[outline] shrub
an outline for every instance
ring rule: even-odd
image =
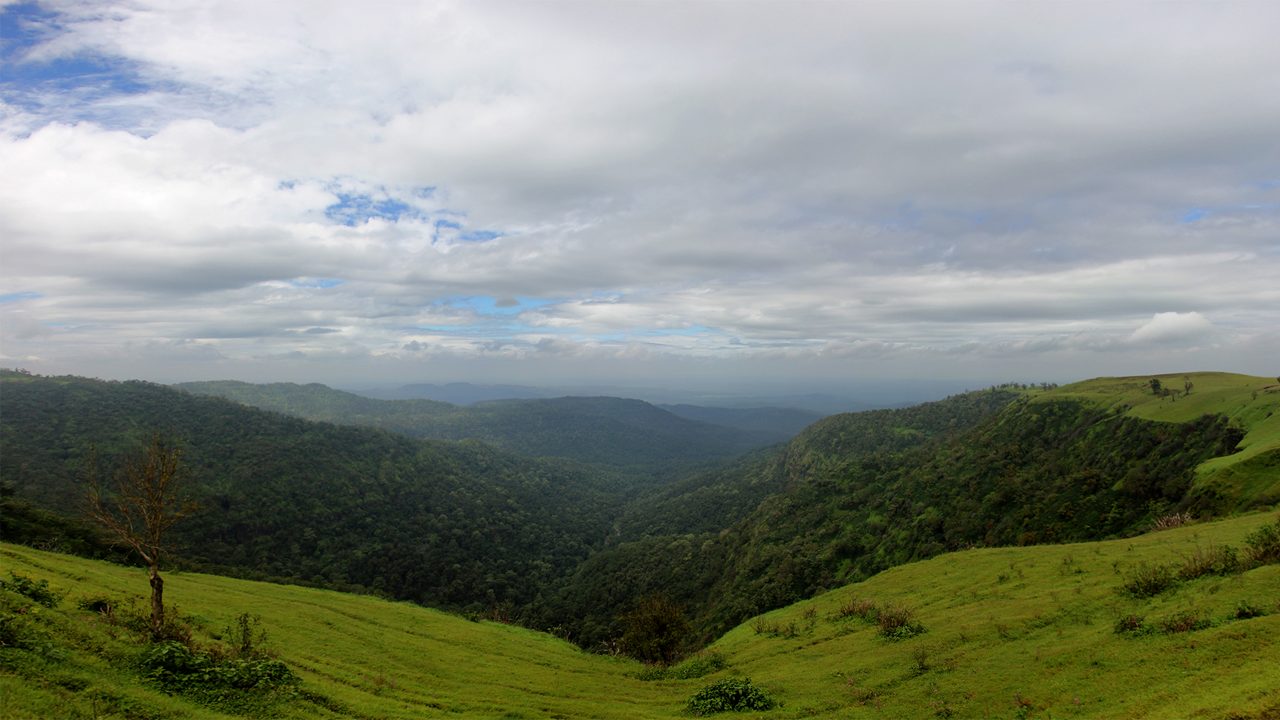
[[[925,627],[914,618],[914,611],[904,606],[887,606],[879,609],[876,620],[880,635],[886,638],[895,640],[906,639],[925,632]]]
[[[1150,628],[1146,625],[1145,620],[1141,615],[1130,614],[1120,618],[1115,624],[1114,629],[1116,634],[1138,635],[1150,632]]]
[[[1280,563],[1280,519],[1276,523],[1262,527],[1246,536],[1246,554],[1248,562],[1252,565],[1259,565]]]
[[[1265,610],[1252,604],[1247,601],[1240,601],[1237,605],[1232,615],[1233,619],[1240,620],[1250,619],[1263,616],[1267,614]]]
[[[1215,547],[1211,545],[1206,550],[1198,546],[1189,554],[1185,557],[1177,572],[1179,578],[1183,580],[1191,580],[1207,575],[1227,575],[1239,572],[1243,569],[1237,552],[1232,546]]]
[[[878,609],[875,603],[871,600],[852,597],[837,610],[837,617],[841,619],[852,618],[856,618],[870,622],[874,622],[878,614]]]
[[[1161,620],[1159,624],[1159,629],[1166,634],[1172,634],[1203,629],[1210,627],[1212,623],[1208,620],[1191,611],[1182,611]]]
[[[1177,579],[1172,571],[1168,566],[1156,565],[1149,565],[1142,563],[1130,575],[1125,578],[1123,587],[1126,592],[1136,598],[1147,598],[1156,596],[1168,590],[1177,584]]]
[[[6,589],[26,597],[46,607],[53,608],[57,606],[62,599],[62,595],[51,590],[47,580],[42,579],[37,581],[10,571],[10,581],[0,580],[0,589]]]
[[[705,687],[689,699],[687,706],[688,711],[697,716],[701,716],[730,711],[767,710],[774,708],[777,704],[765,691],[753,684],[749,678],[730,678]]]
[[[166,692],[187,696],[205,705],[232,710],[259,706],[274,696],[291,697],[296,694],[299,679],[283,662],[263,657],[239,658],[222,658],[216,653],[195,650],[177,641],[165,641],[152,645],[139,660],[139,668],[143,676]]]

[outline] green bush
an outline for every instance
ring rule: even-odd
[[[197,650],[177,641],[165,641],[152,646],[140,657],[139,668],[143,676],[166,692],[183,695],[208,706],[235,711],[261,708],[275,699],[289,698],[296,695],[299,679],[283,662],[262,656],[242,657],[224,657],[219,653]]]
[[[55,608],[62,599],[62,595],[51,590],[47,580],[42,579],[37,581],[10,571],[10,581],[0,580],[0,589],[6,589],[26,597],[48,608]]]
[[[753,684],[749,678],[730,678],[705,687],[688,700],[687,707],[688,711],[697,716],[701,716],[730,711],[766,710],[774,708],[777,704],[765,691]]]
[[[1280,563],[1280,520],[1270,525],[1264,526],[1246,536],[1247,549],[1246,554],[1248,562],[1252,565],[1259,565]]]
[[[1178,581],[1171,568],[1167,566],[1142,563],[1129,575],[1125,579],[1123,585],[1124,591],[1136,598],[1147,598],[1156,596],[1174,587]]]

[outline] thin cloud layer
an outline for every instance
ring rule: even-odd
[[[1095,6],[991,3],[415,3],[366,8],[287,2],[166,2],[0,3],[0,168],[0,361],[41,371],[175,379],[222,377],[301,379],[359,384],[390,379],[534,381],[741,378],[797,374],[816,380],[917,375],[977,380],[1044,379],[1210,367],[1271,374],[1280,343],[1280,184],[1279,49],[1271,38],[1280,10],[1268,3]]]

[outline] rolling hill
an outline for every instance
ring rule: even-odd
[[[269,650],[301,679],[297,689],[251,710],[284,718],[562,717],[687,718],[686,702],[700,689],[727,678],[749,678],[781,704],[752,718],[1223,718],[1265,720],[1280,712],[1280,565],[1270,564],[1185,580],[1152,597],[1133,597],[1122,588],[1144,566],[1182,567],[1207,549],[1232,547],[1244,554],[1265,526],[1280,533],[1280,520],[1271,512],[1183,527],[1122,540],[1065,545],[968,550],[902,566],[746,622],[673,671],[659,672],[622,658],[588,654],[550,635],[487,621],[477,622],[412,605],[315,589],[265,584],[192,573],[169,574],[169,600],[191,626],[197,647],[223,647],[240,612],[259,616]],[[136,669],[145,649],[128,628],[128,598],[146,587],[143,571],[11,545],[0,545],[7,586],[0,596],[0,712],[14,720],[56,717],[221,719],[235,692],[198,703],[188,695],[163,693]],[[867,607],[903,608],[913,629],[888,638],[864,617]],[[13,590],[21,577],[64,597],[48,609]]]
[[[722,426],[682,417],[642,401],[607,397],[490,400],[463,407],[430,400],[377,400],[317,385],[280,383],[263,385],[226,381],[180,384],[179,388],[195,394],[219,396],[252,406],[311,420],[380,428],[413,437],[447,440],[475,439],[512,452],[535,457],[557,457],[653,477],[672,477],[690,469],[734,457],[753,448],[777,442],[782,437],[775,431]]]

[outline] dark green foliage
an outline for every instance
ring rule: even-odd
[[[8,590],[28,598],[48,608],[54,608],[59,604],[63,596],[51,590],[47,580],[42,579],[37,581],[10,571],[8,580],[0,580],[0,590]]]
[[[1252,565],[1259,565],[1280,563],[1280,518],[1275,522],[1257,529],[1246,537],[1246,551],[1247,561]]]
[[[271,703],[296,696],[299,679],[284,663],[256,653],[243,657],[223,657],[214,652],[195,650],[180,642],[168,641],[151,645],[139,659],[139,670],[146,679],[168,693],[185,695],[205,705],[235,712],[256,711]]]
[[[690,644],[690,626],[681,607],[661,594],[643,598],[634,608],[622,618],[624,630],[620,642],[621,649],[627,654],[644,662],[670,665],[678,659],[683,649]]]
[[[1179,580],[1171,567],[1163,565],[1152,565],[1143,563],[1125,576],[1123,584],[1124,591],[1135,598],[1147,598],[1156,596],[1174,587]]]
[[[576,566],[604,538],[623,499],[612,479],[558,462],[522,459],[477,443],[421,442],[379,431],[307,422],[153,384],[3,374],[4,413],[0,418],[0,474],[12,488],[12,499],[72,517],[80,510],[80,478],[91,445],[104,459],[119,457],[158,431],[181,442],[190,476],[188,487],[202,509],[171,530],[183,566],[243,576],[376,592],[445,608],[481,610],[509,601],[522,608]]]
[[[768,710],[774,708],[777,704],[764,690],[754,685],[749,678],[730,678],[705,687],[689,699],[686,709],[694,715],[702,716],[731,711]]]
[[[1240,601],[1237,605],[1232,615],[1233,619],[1239,620],[1250,619],[1264,616],[1268,614],[1266,610],[1247,601]]]
[[[258,385],[236,382],[201,382],[177,386],[192,393],[220,396],[256,407],[312,420],[378,428],[413,437],[446,440],[477,439],[512,452],[531,456],[564,458],[649,475],[671,475],[714,459],[726,459],[778,440],[775,435],[724,427],[683,418],[639,400],[602,397],[567,397],[551,399],[494,400],[464,407],[428,400],[377,400],[317,385],[278,384]]]

